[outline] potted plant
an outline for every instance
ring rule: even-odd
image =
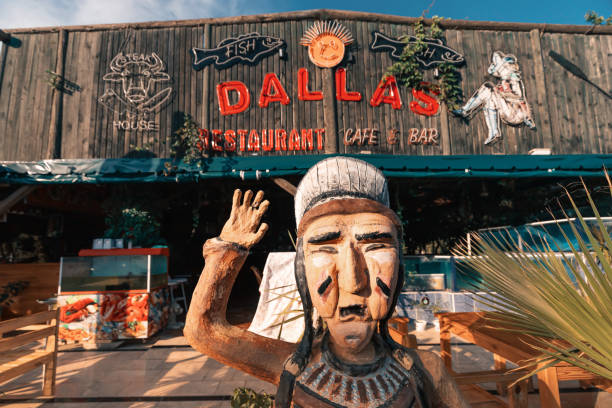
[[[232,408],[271,408],[273,404],[271,396],[265,393],[258,393],[251,389],[246,387],[239,387],[234,390],[230,403]]]
[[[163,244],[164,242],[160,235],[160,224],[156,218],[149,211],[133,207],[131,208],[123,208],[119,213],[112,213],[105,219],[108,228],[105,232],[105,238],[123,238],[127,244],[131,243],[133,247],[149,247],[159,244]]]
[[[14,303],[16,297],[22,292],[29,286],[29,281],[12,281],[0,287],[0,316],[1,316],[3,308],[9,306]]]

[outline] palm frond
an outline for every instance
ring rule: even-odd
[[[465,258],[464,264],[482,275],[485,295],[474,292],[479,302],[493,310],[487,323],[492,327],[524,333],[534,339],[529,345],[541,353],[537,358],[526,362],[518,368],[531,370],[527,376],[560,362],[565,362],[612,380],[612,272],[612,240],[608,226],[604,223],[591,194],[583,183],[589,205],[595,217],[594,225],[587,223],[570,193],[566,193],[576,217],[569,221],[567,232],[557,220],[558,228],[569,249],[567,253],[560,250],[555,242],[549,241],[544,233],[530,230],[532,246],[523,242],[519,246],[508,231],[495,235],[471,234],[470,251],[465,241],[460,243],[453,252],[457,256]],[[606,179],[611,183],[607,172]]]

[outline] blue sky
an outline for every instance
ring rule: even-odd
[[[432,0],[378,1],[374,0],[308,1],[284,0],[0,0],[0,28],[33,27],[61,25],[73,25],[184,19],[229,16],[290,11],[323,8],[373,12],[406,16],[419,16],[432,4]],[[428,16],[437,15],[457,19],[567,24],[585,24],[584,15],[589,9],[607,17],[612,13],[612,0],[518,0],[510,1],[474,0],[436,0],[431,7]]]

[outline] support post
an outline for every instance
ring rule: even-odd
[[[51,396],[55,394],[55,384],[57,364],[57,352],[58,332],[59,308],[56,304],[52,306],[55,310],[56,313],[54,318],[49,322],[54,328],[54,334],[46,339],[45,351],[52,352],[53,354],[51,360],[43,365],[43,396]]]
[[[452,366],[451,341],[450,321],[446,317],[442,315],[437,315],[440,322],[440,341],[441,357],[444,364],[449,373],[453,373]]]
[[[323,92],[324,96],[323,101],[323,105],[325,129],[325,153],[338,153],[338,139],[335,96],[335,82],[333,69],[323,69]]]
[[[209,87],[210,79],[210,74],[211,70],[210,65],[206,65],[202,71],[203,75],[202,99],[204,102],[202,105],[202,116],[201,121],[203,129],[209,129],[209,122],[210,114],[209,109],[210,85]],[[204,26],[204,49],[211,49],[211,25],[207,23]]]
[[[514,386],[510,388],[508,398],[509,406],[515,408],[528,408],[528,389],[529,379],[525,379]]]
[[[56,159],[61,157],[61,133],[62,113],[63,93],[54,87],[53,91],[53,95],[51,117],[51,122],[49,132],[48,144],[45,159]],[[65,70],[65,54],[67,33],[65,29],[60,29],[58,36],[57,54],[55,72],[60,78],[64,78]]]
[[[506,359],[496,354],[493,354],[494,360],[494,369],[497,370],[504,370],[507,368]],[[503,383],[496,383],[497,393],[498,391],[499,395],[503,396],[507,395],[507,387],[506,389],[507,384]]]
[[[550,367],[541,371],[537,374],[540,403],[542,408],[561,408],[557,373],[555,367]]]

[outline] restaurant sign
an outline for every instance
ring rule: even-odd
[[[198,48],[192,48],[193,60],[193,67],[197,70],[201,70],[206,66],[212,64],[218,69],[223,69],[228,68],[238,63],[249,65],[255,65],[262,59],[278,51],[281,57],[283,57],[286,44],[284,40],[274,37],[253,32],[235,37],[227,38],[217,44],[215,48],[208,49]]]
[[[171,97],[172,89],[169,85],[158,91],[155,87],[171,81],[163,62],[157,54],[125,54],[121,52],[111,60],[110,70],[103,78],[109,85],[99,101],[107,108],[125,116],[113,121],[114,128],[122,130],[158,130],[158,124],[153,121],[151,114],[159,109]],[[309,60],[317,67],[332,70],[335,87],[335,99],[341,103],[367,103],[373,108],[389,107],[394,110],[406,109],[396,78],[385,73],[377,84],[372,84],[371,94],[364,94],[363,89],[350,88],[347,81],[352,73],[347,58],[348,48],[354,41],[350,30],[336,21],[319,21],[312,24],[302,36],[299,44],[308,47]],[[524,93],[516,56],[495,51],[487,73],[501,79],[497,84],[485,83],[465,105],[452,112],[457,116],[467,118],[482,109],[489,129],[489,136],[484,144],[491,144],[501,137],[499,120],[512,125],[524,124],[535,129]],[[260,84],[248,83],[238,80],[222,80],[215,85],[217,107],[222,117],[244,114],[255,104],[261,109],[291,105],[296,100],[305,104],[324,100],[324,89],[316,89],[309,81],[314,68],[300,67],[295,78],[288,78],[273,72],[264,72]],[[197,148],[202,151],[237,152],[303,151],[324,150],[325,128],[310,128],[307,123],[289,129],[271,123],[255,129],[237,124],[230,129],[215,129],[216,125],[208,124],[209,129],[199,129]],[[287,43],[283,39],[254,32],[225,38],[213,48],[192,48],[193,68],[198,71],[209,65],[222,70],[239,63],[250,67],[278,52],[280,58],[286,58]],[[387,128],[361,127],[356,123],[351,127],[340,130],[337,136],[345,146],[375,146],[384,141],[386,145],[439,145],[439,130],[432,127],[405,127],[401,130],[391,126]],[[416,57],[422,69],[429,69],[444,63],[460,65],[465,62],[464,55],[445,45],[440,39],[424,38],[425,47]],[[418,89],[411,89],[409,94],[412,98],[407,107],[413,114],[431,117],[439,113],[440,107],[439,95],[435,87],[423,81]],[[391,60],[399,60],[405,47],[417,41],[416,37],[406,35],[395,38],[378,31],[373,31],[369,50],[373,52],[387,52]],[[296,95],[291,95],[287,90],[286,81],[296,80]],[[121,83],[121,92],[110,86],[112,83]],[[366,84],[353,77],[353,83]]]
[[[105,92],[98,100],[104,107],[119,114],[119,120],[113,120],[113,127],[122,130],[146,130],[155,131],[159,130],[159,124],[152,119],[153,113],[161,109],[170,98],[172,93],[172,87],[163,85],[171,81],[169,74],[165,72],[165,65],[161,59],[156,53],[146,54],[131,53],[125,54],[121,52],[111,60],[110,71],[103,76],[106,86]],[[119,90],[116,89],[115,83],[120,84]],[[161,90],[156,90],[157,86],[162,86]]]
[[[217,84],[216,88],[219,112],[223,115],[232,115],[244,112],[251,106],[251,92],[245,83],[238,81],[228,81]],[[286,105],[291,104],[291,98],[281,81],[275,73],[268,73],[263,77],[262,85],[258,93],[258,107],[266,108],[275,103]],[[369,104],[373,107],[378,107],[387,104],[396,110],[401,110],[403,105],[395,76],[389,75],[381,80],[369,98]],[[428,116],[435,115],[439,109],[439,104],[434,92],[427,89],[426,82],[422,90],[413,89],[411,92],[414,99],[409,105],[409,109],[416,114]],[[347,71],[344,67],[335,69],[336,100],[343,102],[360,102],[363,98],[363,94],[359,91],[347,89]],[[301,101],[316,101],[324,99],[322,90],[311,90],[309,83],[309,71],[305,68],[299,68],[297,75],[297,99]]]
[[[453,49],[447,46],[440,39],[426,38],[423,41],[425,45],[425,49],[416,55],[416,59],[423,68],[430,68],[445,62],[457,65],[463,64],[465,60],[463,56]],[[404,36],[397,38],[393,38],[377,31],[372,31],[372,41],[370,45],[370,50],[376,52],[386,51],[392,60],[399,60],[405,47],[418,41],[416,37],[412,36]]]
[[[347,88],[347,67],[336,67],[345,60],[347,48],[354,40],[349,30],[337,21],[317,21],[303,34],[300,44],[308,47],[309,60],[318,67],[334,69],[335,97],[338,102],[360,102],[365,98],[372,108],[388,105],[395,110],[401,110],[403,105],[396,78],[391,75],[384,76],[370,95],[363,95],[362,91]],[[324,150],[323,140],[325,129],[200,129],[197,147],[200,151],[215,152],[251,152]],[[283,82],[275,72],[265,74],[258,90],[251,89],[242,81],[234,80],[221,82],[216,85],[216,93],[218,108],[222,116],[238,115],[250,109],[254,97],[259,108],[266,109],[272,106],[290,105],[293,97],[306,103],[323,100],[323,89],[311,89],[309,81],[311,71],[302,66],[297,72],[297,95],[289,95]],[[214,62],[217,69],[225,68],[239,62],[254,64],[264,57],[273,53],[276,48],[284,49],[285,44],[283,40],[252,33],[224,40],[213,49],[192,49],[195,70]],[[403,132],[395,128],[380,130],[376,128],[355,128],[343,129],[340,136],[345,146],[376,146],[384,139],[389,146],[399,144],[402,139],[406,145],[439,145],[437,128],[409,128]],[[427,48],[419,57],[419,61],[425,69],[446,61],[458,65],[464,61],[463,56],[442,44],[440,40],[426,40]],[[422,83],[421,89],[411,89],[412,100],[407,107],[416,115],[432,116],[438,113],[440,105],[436,97],[438,92],[431,90],[428,83]],[[370,49],[374,51],[390,51],[394,60],[407,44],[375,31]]]

